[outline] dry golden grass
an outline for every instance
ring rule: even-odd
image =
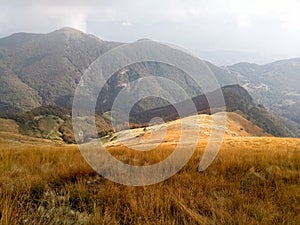
[[[144,187],[133,187],[117,184],[107,180],[96,174],[84,160],[76,146],[56,145],[44,143],[27,144],[7,143],[0,143],[0,225],[27,224],[300,224],[300,139],[266,138],[242,138],[225,139],[222,147],[217,157],[208,169],[201,173],[197,172],[197,167],[206,142],[199,143],[197,150],[187,165],[177,174],[171,178],[161,183]],[[151,152],[139,155],[141,162],[154,162],[165,157],[172,151],[172,147],[166,143],[160,146],[160,152]],[[111,149],[113,155],[118,156],[122,155],[124,161],[130,162],[135,152],[129,152],[125,149],[115,147]]]

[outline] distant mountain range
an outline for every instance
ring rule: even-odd
[[[93,61],[106,52],[124,43],[104,41],[94,36],[69,28],[65,28],[46,34],[33,34],[19,33],[0,39],[0,113],[4,116],[18,120],[23,133],[44,137],[48,135],[42,130],[55,120],[57,125],[58,136],[72,143],[70,119],[65,116],[70,114],[75,89],[79,82],[81,77]],[[254,64],[242,63],[225,67],[218,67],[208,62],[205,63],[215,75],[221,86],[239,84],[244,88],[234,85],[223,89],[228,111],[237,111],[255,124],[261,127],[267,132],[276,136],[300,136],[299,126],[300,122],[300,89],[297,85],[300,79],[300,59],[291,59],[261,66]],[[178,70],[168,65],[154,62],[144,62],[131,65],[117,72],[106,82],[104,90],[100,93],[96,110],[98,114],[98,125],[104,128],[99,130],[107,132],[111,129],[107,116],[112,106],[114,99],[126,84],[139,78],[152,75],[157,76],[163,76],[179,84],[182,88],[199,106],[198,111],[207,111],[207,106],[203,100],[203,92],[184,71]],[[133,118],[133,123],[137,124],[146,122],[145,115],[151,115],[158,112],[169,113],[169,119],[173,119],[172,114],[166,101],[151,98],[138,102],[132,114],[137,118]],[[150,82],[147,87],[167,97],[164,85],[158,82]],[[183,102],[181,97],[173,93],[171,98],[178,103]],[[39,125],[38,120],[41,112],[46,121]],[[45,115],[56,115],[51,120]],[[281,119],[269,113],[274,113],[282,117]],[[140,88],[140,92],[147,91]]]
[[[209,61],[218,66],[230,65],[241,62],[254,62],[259,64],[262,63],[266,62],[270,62],[272,60],[268,60],[268,58],[262,57],[258,52],[244,51],[226,51],[216,50],[214,51],[197,51],[200,58]]]
[[[252,98],[245,89],[238,85],[231,85],[222,87],[222,92],[225,100],[226,106],[226,111],[231,112],[236,112],[246,118],[247,120],[260,127],[266,132],[275,136],[290,137],[296,137],[300,130],[299,127],[284,120],[272,114],[266,110],[263,106],[255,104]],[[170,121],[174,120],[179,117],[179,116],[175,108],[176,106],[184,108],[185,102],[179,102],[179,103],[158,108],[141,112],[131,116],[138,122],[147,122],[149,118],[162,117],[166,121]],[[216,92],[212,92],[205,95],[202,95],[195,97],[192,99],[199,113],[206,113],[210,114],[209,103],[208,105],[207,97],[208,95],[212,99],[217,96]],[[220,103],[220,109],[222,106]]]
[[[111,49],[125,43],[120,43],[103,41],[94,36],[86,34],[71,28],[65,28],[46,34],[28,34],[22,33],[14,34],[6,38],[0,39],[0,84],[1,88],[0,111],[14,112],[27,111],[40,106],[51,105],[67,108],[71,108],[75,89],[81,77],[90,64],[101,55]],[[201,94],[201,90],[194,83],[183,71],[177,70],[173,67],[161,63],[151,62],[145,62],[132,65],[117,72],[107,82],[106,88],[99,97],[99,101],[101,104],[100,111],[104,111],[109,110],[114,99],[124,85],[136,79],[152,75],[164,76],[181,85],[188,95],[193,97]],[[208,64],[222,85],[234,83],[232,75],[221,69],[211,64]],[[155,90],[159,93],[167,94],[159,82],[152,82],[147,84],[147,88]],[[155,104],[146,104],[140,103],[140,108],[162,106],[164,102],[155,102]],[[181,98],[174,93],[172,94],[175,101]]]
[[[252,96],[256,103],[264,105],[271,112],[282,117],[294,122],[295,123],[300,124],[300,58],[283,60],[264,65],[260,65],[247,63],[241,63],[226,67],[223,68],[236,77],[239,84],[245,88]]]

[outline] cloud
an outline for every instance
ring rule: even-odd
[[[248,1],[232,0],[229,8],[230,12],[236,15],[238,23],[242,26],[246,24],[248,25],[254,25],[253,22],[259,20],[265,20],[266,18],[271,19],[278,22],[282,27],[300,28],[300,13],[299,15],[300,2],[297,0],[254,0]]]
[[[68,9],[60,7],[56,7],[58,8],[51,8],[47,10],[41,10],[47,18],[50,18],[55,21],[58,26],[65,27],[72,27],[80,30],[86,32],[87,30],[87,12],[83,12],[81,9],[77,8],[73,8],[71,11]]]
[[[80,30],[95,34],[105,39],[119,41],[134,41],[143,37],[178,44],[192,51],[205,50],[218,50],[259,51],[264,53],[289,54],[300,53],[299,39],[300,35],[300,15],[298,11],[300,7],[300,0],[253,0],[249,1],[235,0],[159,0],[126,0],[126,4],[124,0],[88,0],[84,1],[76,0],[46,0],[42,1],[34,0],[23,1],[19,0],[0,0],[0,36],[5,36],[18,31],[45,33],[66,26],[70,26]]]
[[[134,25],[130,22],[126,21],[127,22],[122,22],[121,25],[127,27],[125,26],[129,27],[127,26],[132,26]]]

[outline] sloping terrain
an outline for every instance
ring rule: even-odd
[[[244,132],[257,136],[261,136],[264,132],[274,136],[298,137],[300,133],[300,129],[296,126],[292,126],[279,118],[271,114],[264,108],[255,104],[250,96],[245,89],[237,85],[227,86],[222,88],[223,94],[225,100],[227,112],[236,112],[233,114],[229,114],[231,121],[242,124],[240,128],[235,128],[234,132],[241,134]],[[1,116],[12,120],[5,120],[15,124],[13,129],[17,130],[21,134],[33,137],[45,138],[52,140],[62,140],[68,143],[75,143],[72,125],[71,112],[57,107],[49,106],[47,107],[40,107],[25,113],[4,114]],[[121,120],[121,124],[116,124],[116,127],[112,127],[112,121],[117,119],[112,117],[117,113],[112,114],[108,111],[100,115],[96,114],[95,120],[99,137],[111,136],[113,131],[117,131],[132,128],[145,127],[149,125],[149,121],[156,117],[162,118],[165,122],[176,120],[179,116],[173,104],[148,110],[137,113],[130,114],[130,122]],[[79,142],[85,142],[97,137],[92,132],[92,117],[87,116],[77,118],[77,122],[82,126],[82,130],[85,134]],[[210,111],[206,96],[200,95],[192,99],[199,114],[203,113],[210,114]],[[186,102],[180,102],[174,105],[180,108],[185,108]],[[195,115],[186,108],[185,116]],[[124,118],[123,113],[119,111],[118,117]],[[214,98],[215,92],[207,94]],[[219,109],[220,113],[225,109]],[[8,126],[4,123],[3,127]]]
[[[73,132],[72,123],[71,112],[67,110],[58,107],[50,106],[45,107],[39,107],[27,112],[21,113],[16,113],[12,114],[10,113],[4,114],[1,116],[7,119],[0,119],[4,122],[3,127],[0,131],[3,131],[15,133],[19,133],[26,136],[34,137],[53,140],[63,141],[67,143],[74,143],[75,141]],[[113,130],[109,120],[103,116],[95,115],[95,120],[99,136],[104,136]],[[92,130],[89,121],[93,119],[92,117],[88,117],[84,118],[81,118],[81,123],[85,126],[82,128],[88,131]],[[10,123],[12,122],[14,130],[3,130]]]
[[[106,41],[70,28],[64,28],[47,34],[33,34],[19,33],[0,39],[0,115],[5,118],[13,119],[18,122],[20,133],[28,135],[59,140],[63,139],[69,143],[74,142],[71,123],[70,114],[74,92],[81,77],[92,62],[107,51],[122,44]],[[298,88],[297,84],[299,65],[299,60],[294,59],[261,66],[243,63],[226,68],[220,68],[208,62],[202,65],[208,66],[222,86],[239,82],[250,92],[251,96],[243,89],[237,86],[228,86],[222,89],[227,107],[227,111],[237,112],[267,132],[275,136],[300,137],[300,125],[296,123],[299,117]],[[107,116],[111,109],[115,98],[125,86],[135,90],[135,94],[139,96],[152,95],[146,90],[154,91],[164,97],[170,97],[177,105],[185,105],[181,95],[175,91],[168,93],[171,88],[154,80],[148,82],[146,88],[140,87],[135,84],[131,86],[130,82],[149,76],[164,77],[173,81],[177,84],[193,99],[198,112],[209,113],[206,97],[201,95],[202,91],[186,73],[169,65],[155,62],[143,62],[130,65],[118,71],[107,80],[102,91],[99,96],[96,108],[100,137],[111,131],[110,120]],[[161,117],[167,121],[178,118],[177,114],[169,103],[161,98],[146,98],[138,102],[133,108],[131,115],[131,125],[138,126],[145,125],[152,117]],[[46,108],[50,106],[68,113],[48,113],[39,114],[41,108]],[[291,120],[283,120],[269,113],[268,109],[281,116],[287,117]],[[123,124],[120,129],[124,128]],[[118,113],[122,114],[122,110]]]
[[[0,132],[4,132],[17,133],[19,132],[19,127],[17,123],[15,123],[17,122],[11,119],[8,119],[0,118],[0,124],[1,124],[0,128]]]
[[[71,28],[64,28],[47,34],[35,34],[19,33],[0,39],[0,112],[9,112],[28,111],[37,107],[49,105],[65,108],[71,108],[74,92],[77,85],[81,77],[92,63],[101,55],[113,48],[123,43],[118,43],[101,40],[95,36],[84,33]],[[189,96],[193,97],[201,94],[201,89],[195,85],[192,79],[187,76],[184,71],[180,71],[172,66],[160,63],[152,62],[142,62],[128,66],[118,71],[106,82],[105,87],[99,97],[98,111],[104,112],[110,109],[114,98],[125,85],[134,80],[151,75],[156,76],[163,76],[174,81],[184,89]],[[221,85],[224,85],[233,83],[233,76],[226,71],[208,63],[208,65],[215,74]],[[140,102],[140,110],[166,105],[163,101],[151,101]],[[155,90],[159,93],[163,93],[163,96],[169,96],[165,93],[165,87],[155,81],[148,84],[148,88]],[[177,102],[181,96],[176,96],[175,92],[173,97]],[[112,66],[114,62],[112,61],[107,67]],[[139,93],[146,90],[139,89]]]
[[[288,119],[296,123],[300,124],[300,85],[300,61],[299,57],[294,59],[290,59],[278,61],[269,64],[261,65],[246,63],[239,63],[225,68],[235,75],[238,81],[251,95],[255,101],[255,102],[263,105],[268,108],[271,112]]]
[[[289,224],[298,225],[300,221],[300,185],[299,173],[300,153],[300,140],[289,138],[259,137],[228,137],[223,143],[218,155],[210,166],[204,172],[198,172],[197,169],[206,144],[205,140],[200,141],[195,153],[191,159],[183,169],[169,179],[154,185],[137,187],[123,185],[112,182],[97,174],[85,161],[77,147],[73,145],[59,145],[35,143],[0,143],[0,223],[4,225],[31,224],[149,224],[218,224],[222,225],[233,224]],[[119,146],[109,148],[110,153],[120,160],[133,165],[147,165],[164,160],[174,149],[173,143],[164,142],[157,150],[154,155],[151,151],[138,154]]]
[[[266,132],[276,136],[299,137],[300,133],[300,129],[298,125],[295,125],[288,123],[284,120],[270,113],[262,106],[255,104],[252,98],[245,89],[238,85],[230,85],[222,88],[222,90],[226,106],[226,111],[231,112],[237,112],[256,125],[261,128]],[[175,104],[176,107],[170,105],[151,110],[148,110],[141,113],[131,115],[133,120],[145,122],[149,122],[151,118],[162,117],[166,121],[174,120],[179,117],[176,108],[185,108],[186,102],[182,102]],[[198,112],[210,113],[209,105],[207,99],[206,95],[200,95],[192,99],[195,105]],[[219,95],[215,94],[218,92],[207,93],[207,97],[209,95],[210,99],[214,99]],[[223,107],[222,102],[220,102],[220,107]],[[186,112],[187,116],[189,114],[188,109]]]
[[[65,28],[46,34],[37,34],[17,33],[5,38],[0,39],[0,97],[0,111],[26,111],[44,105],[58,105],[62,106],[69,105],[74,91],[84,71],[97,57],[113,47],[118,45],[118,43],[105,42],[95,37],[70,28]]]
[[[108,146],[118,146],[123,145],[134,148],[138,146],[139,150],[142,147],[152,149],[162,143],[174,144],[175,146],[180,141],[181,133],[190,134],[187,139],[181,140],[187,143],[203,140],[208,140],[216,128],[213,122],[217,117],[221,116],[223,117],[224,113],[217,113],[213,115],[202,114],[185,118],[184,121],[181,119],[176,120],[165,123],[153,125],[148,127],[120,131],[114,134],[110,142],[105,143]],[[265,136],[272,136],[265,132],[260,128],[249,121],[237,113],[230,112],[226,114],[226,126],[224,126],[224,138],[226,139],[234,137],[242,137]],[[185,126],[181,126],[183,122]]]

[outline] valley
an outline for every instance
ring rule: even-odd
[[[293,224],[298,225],[300,221],[300,119],[299,59],[288,59],[264,65],[244,63],[219,67],[208,62],[190,57],[170,46],[144,39],[133,42],[139,46],[150,44],[146,51],[132,51],[141,54],[147,61],[138,61],[121,68],[117,67],[129,61],[126,54],[119,52],[102,67],[97,64],[98,60],[117,49],[121,49],[129,43],[108,41],[72,28],[66,27],[46,34],[18,33],[0,39],[0,225],[37,224],[154,224]],[[125,170],[121,171],[122,181],[134,180],[138,182],[114,182],[107,178],[116,172],[103,155],[92,155],[98,152],[99,145],[121,167],[128,164],[132,168],[147,168],[165,161],[180,147],[181,152],[171,162],[179,161],[191,154],[191,158],[181,167],[171,164],[163,168],[162,173],[150,170],[148,174],[140,172],[144,176],[162,177],[176,166],[176,173],[151,185],[142,177],[137,177]],[[164,62],[147,60],[154,45],[158,57],[183,64],[194,73],[194,77],[182,68]],[[78,111],[74,110],[74,96],[79,85],[88,87],[80,98]],[[208,155],[214,159],[204,169],[200,168],[201,159]],[[114,108],[115,99],[120,96],[121,104]],[[85,75],[89,73],[98,75],[87,80]],[[208,146],[215,147],[217,151],[207,151]],[[126,91],[138,100],[132,99],[125,95]],[[134,103],[126,115],[128,103]],[[211,84],[211,76],[217,84]],[[96,166],[88,163],[96,161]],[[89,110],[94,101],[95,107]],[[99,87],[103,87],[98,94]]]

